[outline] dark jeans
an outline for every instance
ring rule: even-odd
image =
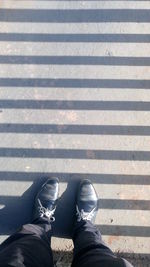
[[[24,225],[21,229],[4,241],[0,247],[0,267],[53,267],[53,259],[52,252],[50,247],[51,231],[51,226],[46,219],[42,219],[35,221],[31,224]],[[74,247],[74,255],[72,265],[72,267],[114,267],[132,267],[132,265],[123,259],[116,257],[113,253],[103,242],[99,231],[92,223],[88,222],[81,221],[75,225],[73,237]]]

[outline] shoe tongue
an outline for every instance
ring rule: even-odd
[[[54,201],[50,200],[52,201],[48,201],[45,199],[43,199],[41,203],[43,207],[51,211],[52,210],[55,208]]]
[[[85,212],[91,212],[91,209],[92,211],[95,207],[95,202],[91,200],[90,202],[89,200],[87,205],[87,201],[82,200],[82,201],[79,202],[78,205],[79,210],[81,211],[82,208],[84,211]]]
[[[53,195],[49,193],[49,191],[45,192],[41,192],[40,196],[40,200],[41,198],[43,203],[43,200],[45,203],[46,200],[53,201],[54,197]]]

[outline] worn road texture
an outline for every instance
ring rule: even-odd
[[[131,260],[135,265],[145,267],[150,266],[150,95],[150,1],[90,1],[0,0],[0,7],[0,230],[1,242],[21,225],[31,220],[33,200],[37,190],[45,179],[50,176],[58,176],[60,180],[60,200],[56,214],[56,221],[52,245],[55,251],[57,266],[69,265],[71,256],[72,244],[70,239],[75,210],[74,206],[76,191],[80,179],[88,178],[93,181],[99,196],[99,210],[96,223],[101,230],[105,241],[116,253],[120,253]]]

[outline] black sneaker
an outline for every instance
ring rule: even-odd
[[[98,206],[98,198],[95,190],[90,180],[84,179],[86,180],[81,181],[80,185],[78,190],[76,208],[77,214],[77,221],[85,220],[92,221],[90,222],[94,223],[96,217]]]
[[[59,182],[58,178],[49,178],[42,186],[38,193],[37,193],[34,204],[33,213],[33,220],[40,218],[48,218],[51,222],[55,221],[54,214],[55,211],[58,198],[59,190]]]

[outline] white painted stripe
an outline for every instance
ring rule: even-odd
[[[54,237],[52,236],[51,240],[51,244],[52,250],[60,251],[60,247],[62,251],[67,251],[65,252],[69,251],[72,251],[73,247],[73,243],[71,239],[63,238]]]
[[[0,195],[1,197],[6,196],[10,197],[15,196],[22,196],[22,195],[32,184],[32,182],[30,181],[23,182],[19,181],[8,181],[2,180],[4,181],[0,181]],[[7,191],[6,189],[7,186]]]
[[[31,181],[20,181],[22,180],[14,181],[9,181],[1,180],[0,183],[0,196],[5,198],[6,196],[11,197],[17,197],[22,195],[25,191],[29,189],[33,182]],[[61,183],[59,189],[59,194],[60,196],[66,191],[67,187],[67,183]],[[7,192],[5,189],[7,185]],[[43,177],[44,178],[44,182],[45,182],[45,178]],[[36,182],[35,179],[34,182]]]
[[[100,174],[98,173],[104,174],[108,174],[108,172],[112,174],[116,174],[139,175],[149,175],[150,171],[150,162],[146,161],[147,162],[141,161],[131,161],[97,160],[82,160],[74,159],[76,160],[68,159],[48,159],[32,158],[32,163],[30,158],[12,158],[8,157],[6,158],[0,158],[1,171],[13,171],[20,172],[24,171],[29,172],[42,172],[43,174],[48,172],[73,173],[86,173],[93,174],[91,173]]]
[[[150,223],[149,216],[150,218],[149,211],[145,210],[124,210],[104,209],[99,209],[98,212],[96,219],[96,224],[104,225],[108,225],[112,226],[116,225],[125,226],[133,226],[133,222],[134,222],[134,226],[150,226]]]
[[[127,79],[132,79],[141,80],[139,79],[149,80],[150,78],[150,68],[143,66],[88,66],[90,65],[84,66],[85,65],[79,66],[66,66],[66,67],[58,65],[20,65],[22,64],[15,65],[3,64],[0,68],[0,78],[36,78],[56,78],[82,79],[124,79],[129,80]],[[67,72],[66,70],[67,67]]]
[[[91,1],[87,2],[83,1],[37,1],[22,1],[24,0],[19,1],[15,1],[15,5],[13,0],[6,0],[1,3],[1,8],[16,9],[35,9],[39,10],[46,9],[66,9],[64,10],[71,9],[120,9],[149,9],[150,7],[150,3],[147,1],[138,1],[140,2],[134,1]]]
[[[98,182],[93,184],[97,192],[98,196],[100,200],[107,199],[114,200],[112,199],[119,200],[140,200],[150,200],[150,185],[136,185],[116,184],[99,184]],[[31,181],[7,181],[3,180],[1,181],[0,182],[0,195],[3,196],[12,196],[16,196],[20,195],[30,187],[32,183]],[[64,193],[67,187],[67,183],[61,183],[60,188],[60,196]],[[7,192],[5,189],[7,183]],[[106,211],[105,209],[103,212]]]
[[[118,251],[125,253],[129,253],[129,254],[133,253],[133,252],[141,255],[142,254],[149,254],[149,248],[150,238],[148,237],[140,237],[120,236],[109,236],[103,235],[103,239],[108,246],[110,246],[113,251],[117,253],[118,253]],[[73,248],[73,244],[71,239],[67,239],[61,238],[52,237],[52,249],[60,252],[60,247],[62,251],[71,251]],[[0,236],[0,240],[1,244],[7,237],[8,239],[8,235],[2,235]],[[133,246],[134,243],[134,248]]]
[[[130,254],[134,253],[141,254],[146,253],[144,254],[149,254],[149,250],[150,238],[148,237],[138,237],[120,236],[103,236],[104,241],[110,246],[113,251],[118,253],[118,251],[121,252],[126,253],[126,252]],[[144,263],[144,260],[143,261]]]
[[[150,125],[150,111],[79,111],[73,110],[69,111],[63,110],[27,110],[29,109],[17,110],[12,109],[10,110],[4,109],[0,114],[0,123],[22,123],[27,124],[25,123],[48,124],[69,124],[74,125],[72,124],[87,125],[128,125],[135,126],[137,125],[142,126],[146,126]]]
[[[0,243],[1,243],[9,237],[8,235],[0,235]]]
[[[115,56],[142,57],[150,55],[150,47],[149,43],[113,43],[70,43],[48,43],[18,42],[0,42],[0,55],[18,55],[22,56],[29,55],[33,56],[36,55],[43,56],[41,55],[52,56],[106,56]]]
[[[12,87],[1,87],[0,90],[0,99],[7,100],[28,100],[56,100],[79,101],[150,101],[150,90],[144,89],[121,89],[101,88],[102,89],[93,88],[90,90],[87,88],[43,88],[37,87],[39,88],[25,87],[15,87],[12,91]]]
[[[9,197],[13,199],[13,197],[21,197],[24,192],[28,190],[31,187],[32,183],[33,182],[25,181],[27,182],[17,181],[6,181],[2,180],[4,181],[0,181],[0,195],[2,200],[4,197],[4,201],[6,196],[7,197],[9,198]],[[5,190],[6,188],[7,186],[7,191]]]
[[[148,23],[134,23],[130,22],[124,23],[120,22],[114,23],[116,22],[108,23],[110,22],[92,23],[40,23],[42,24],[34,23],[25,23],[5,22],[1,22],[0,25],[0,33],[28,33],[49,34],[82,34],[91,34],[89,33],[101,34],[105,33],[110,34],[150,34],[150,24]]]
[[[24,148],[30,148],[61,149],[86,149],[93,150],[91,149],[100,150],[118,150],[125,151],[129,150],[142,151],[150,151],[150,137],[148,136],[142,137],[144,136],[115,136],[109,135],[105,136],[89,135],[65,135],[61,134],[61,136],[56,134],[26,134],[4,133],[0,133],[0,147]]]
[[[98,183],[94,183],[94,186],[98,194],[99,199],[112,199],[129,200],[150,200],[150,185],[136,185],[118,184],[103,184],[96,182]]]
[[[103,235],[103,238],[105,242],[113,251],[117,253],[119,252],[128,253],[129,253],[131,256],[133,252],[139,254],[149,254],[149,250],[150,238],[148,237],[140,237],[120,236],[115,236]],[[52,237],[52,249],[58,251],[60,251],[60,246],[62,251],[70,251],[73,249],[73,245],[72,240],[68,239],[67,239]],[[143,261],[144,263],[144,258]],[[133,245],[134,243],[134,247]]]

